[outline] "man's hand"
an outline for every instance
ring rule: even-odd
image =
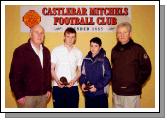
[[[46,94],[45,94],[47,99],[46,102],[48,103],[50,99],[51,95],[51,92],[49,91],[48,90]]]
[[[66,86],[69,88],[72,87],[75,83],[76,81],[75,80],[72,80],[68,83],[70,84]]]
[[[94,85],[90,86],[90,87],[89,91],[92,92],[96,92],[97,89],[96,89]]]
[[[59,80],[56,81],[56,82],[59,88],[63,88],[64,87],[63,83]]]
[[[49,91],[47,91],[46,95],[48,99],[51,95],[51,92]]]
[[[85,92],[89,90],[85,90],[86,85],[84,84],[82,84],[81,88],[83,92]]]
[[[25,97],[23,97],[17,100],[17,102],[18,104],[23,105],[25,104]]]

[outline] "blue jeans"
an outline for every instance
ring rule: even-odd
[[[70,88],[66,87],[62,88],[56,87],[58,86],[53,86],[53,102],[54,108],[78,108],[79,100],[79,96],[78,87],[76,86],[74,86]]]
[[[103,95],[91,96],[85,96],[85,107],[88,108],[108,108],[108,96],[105,94],[101,94]]]

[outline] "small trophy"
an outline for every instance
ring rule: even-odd
[[[70,83],[68,83],[66,77],[62,77],[61,76],[60,81],[63,83],[61,84],[66,86]]]
[[[88,82],[87,80],[86,87],[83,89],[88,90],[89,90],[91,85],[92,85],[89,80]]]

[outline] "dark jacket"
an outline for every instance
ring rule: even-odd
[[[130,39],[130,40],[127,44],[123,45],[122,46],[120,42],[119,41],[116,45],[112,50],[111,56],[112,68],[113,72],[112,81],[112,88],[115,93],[119,95],[140,95],[141,93],[142,86],[151,74],[151,63],[149,57],[146,52],[142,46],[138,44],[133,42],[134,41]]]
[[[29,42],[22,45],[15,49],[14,54],[13,52],[13,57],[11,65],[10,73],[9,75],[11,88],[16,98],[17,99],[18,99],[25,96],[35,96],[44,94],[48,91],[51,91],[51,66],[50,53],[48,49],[44,46],[43,47],[43,68],[42,68],[39,57],[37,56],[35,52],[31,46],[30,41],[27,41]]]
[[[109,61],[103,48],[101,48],[101,49],[97,55],[93,58],[92,57],[92,53],[89,51],[88,55],[84,58],[81,69],[81,74],[82,72],[80,79],[80,84],[87,83],[88,80],[92,85],[94,85],[96,87],[97,91],[94,93],[89,92],[85,92],[85,95],[93,96],[97,95],[106,94],[107,91],[106,90],[107,88],[106,87],[108,84],[111,78],[111,67]]]

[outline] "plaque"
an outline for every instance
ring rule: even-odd
[[[92,85],[89,80],[88,82],[87,80],[86,87],[83,89],[88,90],[89,90],[91,85]]]
[[[60,80],[62,82],[62,86],[63,85],[67,86],[69,84],[66,78],[67,77],[61,77]]]

